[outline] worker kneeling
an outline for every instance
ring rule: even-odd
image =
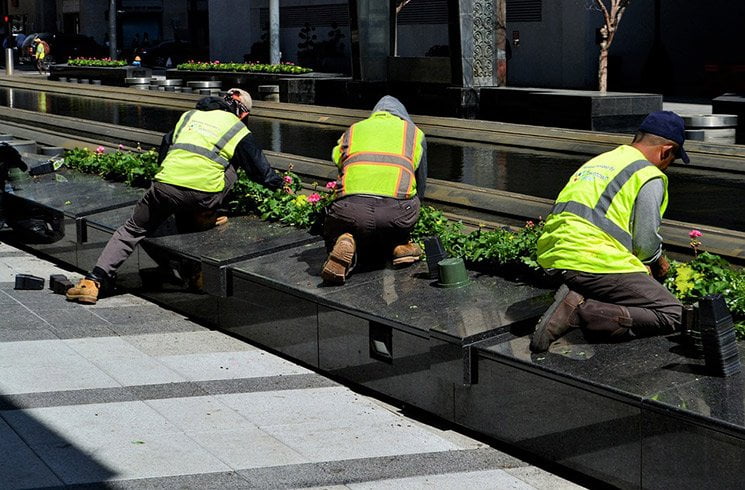
[[[392,96],[383,96],[375,106],[370,117],[351,126],[343,135],[331,155],[338,168],[340,187],[337,194],[338,198],[327,208],[323,232],[329,254],[320,274],[326,283],[343,284],[359,258],[361,262],[371,265],[391,257],[394,267],[419,261],[422,252],[419,246],[410,241],[410,234],[419,218],[420,204],[426,185],[426,142],[423,132],[414,124],[402,103]]]
[[[84,303],[96,303],[100,289],[112,289],[117,270],[130,255],[141,240],[154,231],[172,215],[176,215],[179,232],[203,230],[227,222],[227,217],[218,215],[217,210],[237,180],[237,167],[243,168],[251,179],[271,188],[280,188],[283,182],[282,177],[271,168],[261,149],[244,123],[250,112],[252,101],[248,93],[239,89],[230,89],[224,97],[204,97],[197,102],[196,109],[183,114],[172,131],[164,135],[159,152],[160,168],[151,187],[136,204],[131,218],[116,231],[105,247],[92,271],[67,292],[67,299]]]
[[[648,115],[642,123],[632,143],[595,157],[578,169],[560,193],[544,226],[544,232],[537,243],[538,263],[550,273],[560,275],[563,284],[555,295],[555,300],[538,323],[530,345],[534,352],[545,352],[552,342],[574,327],[582,327],[586,332],[601,336],[608,340],[626,340],[636,336],[672,333],[680,326],[683,305],[657,280],[666,277],[669,266],[662,252],[662,239],[658,231],[668,201],[666,169],[678,157],[688,164],[689,160],[683,146],[685,135],[683,121],[676,113],[659,110]]]

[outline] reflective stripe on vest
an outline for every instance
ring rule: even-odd
[[[221,192],[225,185],[225,170],[229,167],[231,159],[240,140],[250,133],[243,123],[230,113],[223,111],[200,111],[196,110],[184,113],[175,127],[173,141],[158,173],[155,177],[156,181],[206,192]]]
[[[665,189],[659,211],[663,215],[667,204],[667,178],[658,168],[643,159],[644,155],[637,149],[629,145],[622,145],[615,149],[597,156],[582,166],[574,173],[557,198],[555,206],[545,222],[543,232],[537,242],[537,261],[542,268],[574,270],[598,274],[647,272],[645,266],[633,252],[633,222],[635,203],[641,189],[651,180],[660,179]]]
[[[413,162],[417,143],[417,129],[415,125],[402,119],[404,126],[402,142],[400,153],[377,152],[367,151],[347,153],[353,147],[356,129],[354,125],[344,133],[340,142],[343,151],[340,157],[340,168],[342,176],[341,196],[353,194],[370,194],[401,199],[411,198],[415,193],[415,173],[417,165]],[[383,190],[380,182],[376,182],[374,177],[376,173],[385,179],[395,178],[387,190]],[[388,175],[381,175],[382,166],[395,170]],[[350,193],[350,188],[365,188],[363,192],[352,190]],[[366,180],[367,187],[359,184]]]
[[[626,248],[632,252],[632,237],[630,233],[622,228],[607,217],[607,213],[615,196],[620,190],[636,172],[648,166],[649,162],[645,160],[639,160],[628,165],[609,182],[594,208],[589,207],[582,203],[576,201],[556,202],[551,211],[551,214],[558,214],[562,212],[569,212],[585,219],[614,238]]]
[[[218,162],[226,169],[229,165],[229,160],[222,156],[221,153],[230,140],[240,132],[245,129],[245,125],[240,120],[233,125],[220,139],[214,146],[210,149],[187,143],[179,143],[178,139],[183,128],[186,127],[189,121],[197,111],[190,111],[185,117],[182,123],[174,135],[174,144],[171,145],[170,149],[178,149],[197,154]]]

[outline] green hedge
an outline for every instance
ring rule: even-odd
[[[101,67],[122,67],[127,65],[127,62],[122,60],[113,60],[110,58],[99,59],[91,58],[76,58],[74,59],[69,59],[67,62],[68,66]]]
[[[177,69],[191,71],[219,71],[242,72],[269,73],[292,74],[301,74],[314,71],[313,70],[288,63],[280,64],[242,63],[222,63],[218,61],[208,62],[191,62],[184,63],[177,65]]]

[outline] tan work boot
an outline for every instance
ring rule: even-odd
[[[584,297],[578,293],[570,290],[564,283],[557,291],[554,297],[554,301],[541,318],[537,325],[530,344],[531,351],[538,353],[547,351],[551,343],[563,335],[572,328],[579,326],[577,310],[579,306],[584,301]]]
[[[395,266],[413,263],[421,259],[422,251],[419,245],[411,241],[408,243],[394,247],[393,252],[393,265]]]
[[[95,304],[97,301],[101,285],[96,281],[82,277],[75,286],[67,290],[66,295],[67,300],[88,304]]]
[[[335,284],[344,284],[347,276],[353,267],[356,248],[355,240],[350,233],[345,233],[338,237],[334,246],[325,263],[321,272],[321,276],[324,281]]]

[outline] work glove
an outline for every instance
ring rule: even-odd
[[[668,260],[664,255],[660,255],[660,257],[654,262],[648,266],[650,272],[655,279],[662,280],[666,277],[669,271],[670,266]]]

